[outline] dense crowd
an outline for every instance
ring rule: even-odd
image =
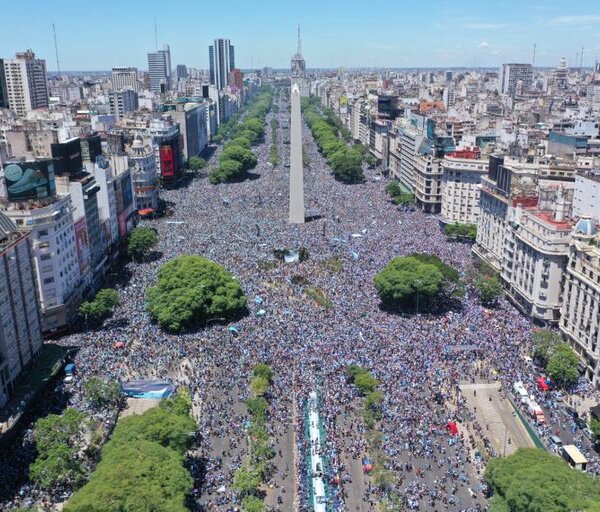
[[[469,291],[461,302],[441,308],[434,314],[402,315],[381,311],[372,278],[392,257],[417,252],[432,253],[464,273],[470,259],[470,246],[446,241],[436,216],[398,210],[387,198],[376,170],[366,170],[366,184],[343,185],[335,181],[305,127],[303,135],[310,164],[304,173],[308,222],[302,226],[288,224],[288,169],[267,165],[269,140],[254,148],[259,160],[254,177],[241,183],[213,186],[204,178],[197,178],[186,187],[162,192],[165,199],[173,204],[174,216],[149,222],[159,231],[158,255],[143,264],[129,263],[119,275],[121,304],[101,329],[62,337],[60,344],[79,347],[75,362],[79,376],[67,401],[82,408],[81,383],[92,374],[122,380],[137,378],[168,378],[191,387],[198,423],[200,460],[190,464],[197,481],[196,497],[203,510],[233,510],[237,498],[231,487],[234,472],[248,455],[246,436],[248,415],[241,401],[249,396],[248,382],[253,365],[266,361],[274,370],[269,426],[277,450],[290,457],[283,475],[272,475],[275,509],[284,510],[280,504],[297,494],[301,510],[310,510],[302,410],[311,389],[319,394],[326,438],[325,454],[330,467],[330,498],[340,510],[374,510],[381,492],[362,475],[352,470],[348,461],[360,461],[370,451],[356,409],[356,390],[346,381],[345,366],[354,363],[370,369],[379,381],[384,398],[381,427],[387,464],[397,479],[391,488],[408,509],[474,511],[486,507],[480,489],[482,466],[468,435],[450,436],[446,427],[448,420],[463,418],[456,395],[457,383],[483,377],[500,380],[506,390],[518,379],[531,385],[535,376],[523,358],[529,348],[532,325],[503,300],[497,308],[486,310]],[[167,334],[151,323],[145,309],[145,289],[155,283],[157,270],[165,261],[182,254],[201,254],[223,265],[240,280],[248,298],[249,314],[235,324],[237,332],[231,332],[217,319],[209,319],[204,329],[184,334]],[[17,498],[34,496],[22,472],[4,479],[3,505]],[[274,260],[273,249],[307,247],[310,256],[307,262],[287,264]],[[286,106],[280,103],[279,155],[286,154]],[[328,310],[304,294],[307,286],[321,290],[334,305]],[[348,488],[363,479],[362,503],[347,503]],[[295,429],[296,449],[286,445],[290,429]],[[554,416],[542,436],[552,434]],[[557,409],[556,421],[566,422]],[[124,342],[124,348],[115,349],[115,342]],[[595,458],[591,470],[599,469]]]

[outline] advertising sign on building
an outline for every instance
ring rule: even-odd
[[[35,161],[25,162],[20,161],[7,163],[4,169],[5,183],[7,195],[10,201],[17,201],[33,199],[38,199],[54,195],[55,191],[55,187],[54,166],[52,160],[39,160]]]
[[[160,146],[160,160],[161,174],[163,178],[173,178],[175,175],[175,162],[173,146],[169,143],[165,143]]]
[[[90,254],[89,243],[86,220],[83,216],[79,221],[74,224],[75,238],[80,270],[82,276],[86,272],[90,265],[91,259]]]

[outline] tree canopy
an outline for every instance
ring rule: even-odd
[[[492,459],[488,464],[485,473],[485,480],[494,493],[491,502],[490,512],[568,512],[576,510],[600,510],[600,488],[597,484],[596,480],[579,471],[570,468],[561,458],[539,449],[521,448],[509,457]]]
[[[188,165],[190,169],[196,171],[200,170],[206,165],[206,161],[202,158],[197,156],[191,156],[188,161]]]
[[[109,381],[103,380],[97,377],[91,377],[84,383],[83,390],[85,399],[96,408],[103,408],[117,405],[121,399],[121,389],[119,383],[116,381]]]
[[[145,259],[158,241],[158,236],[156,230],[146,227],[137,227],[131,231],[128,240],[128,255],[139,261]]]
[[[551,379],[560,386],[570,386],[576,384],[579,377],[579,372],[578,367],[579,361],[577,355],[568,344],[562,343],[554,347],[547,363],[546,370]]]
[[[533,357],[541,366],[546,367],[550,356],[557,345],[561,343],[561,336],[556,332],[544,329],[533,330],[532,335]]]
[[[120,299],[118,291],[110,288],[106,288],[98,291],[98,292],[92,301],[85,301],[80,304],[78,313],[86,319],[97,321],[110,314],[120,302]]]
[[[153,318],[163,327],[169,330],[178,331],[199,325],[211,318],[231,318],[244,312],[246,308],[246,298],[239,282],[226,269],[214,262],[200,256],[181,256],[164,264],[159,271],[157,284],[147,291],[147,309]]]
[[[36,421],[34,428],[34,434],[37,456],[30,468],[30,478],[42,488],[47,489],[64,486],[77,486],[83,481],[85,473],[82,460],[79,454],[84,445],[84,435],[86,427],[86,417],[80,412],[73,408],[68,408],[62,415],[51,414]]]
[[[474,282],[475,289],[482,303],[487,306],[494,305],[502,295],[503,292],[499,277],[495,275],[488,276],[484,275],[479,275]]]
[[[182,512],[186,511],[185,501],[193,486],[193,479],[183,465],[183,454],[192,442],[191,432],[195,431],[195,423],[186,412],[189,398],[181,393],[170,399],[171,404],[152,409],[141,415],[122,419],[117,425],[111,439],[102,450],[101,459],[88,483],[69,500],[65,512],[150,512],[165,511]]]
[[[450,295],[455,289],[459,282],[458,271],[442,262],[436,256],[423,254],[414,254],[410,256],[393,258],[384,269],[375,276],[375,286],[384,305],[397,309],[410,309],[428,306],[433,300],[443,294]]]
[[[362,169],[364,154],[360,150],[348,147],[344,141],[341,120],[330,110],[322,111],[318,99],[302,98],[302,111],[317,145],[322,154],[326,157],[336,179],[347,184],[364,182],[364,175]]]

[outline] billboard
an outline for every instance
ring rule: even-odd
[[[28,162],[19,161],[6,163],[4,169],[5,184],[8,198],[11,201],[16,201],[45,198],[55,194],[55,186],[54,165],[52,160],[37,160]]]
[[[179,136],[167,142],[160,143],[160,169],[162,178],[173,179],[179,177],[181,168],[180,144]]]

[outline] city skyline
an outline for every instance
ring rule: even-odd
[[[505,62],[532,62],[534,42],[537,46],[535,64],[541,67],[553,67],[564,56],[569,67],[579,67],[583,48],[583,67],[591,67],[600,54],[600,14],[595,14],[594,3],[589,0],[581,1],[577,15],[570,14],[568,7],[537,1],[524,6],[513,0],[504,0],[493,5],[464,1],[459,4],[441,0],[430,3],[426,13],[417,5],[399,5],[390,1],[379,2],[377,9],[366,10],[359,2],[329,2],[325,6],[310,0],[297,7],[277,4],[269,0],[247,12],[237,0],[232,1],[228,7],[234,16],[219,16],[218,4],[203,6],[197,19],[192,15],[197,5],[188,1],[180,3],[176,11],[166,11],[155,1],[146,2],[142,11],[138,6],[108,1],[94,15],[94,25],[88,22],[90,14],[81,6],[69,0],[57,6],[30,0],[21,3],[18,9],[4,9],[5,24],[0,35],[0,45],[7,54],[30,48],[47,61],[49,73],[56,71],[52,22],[56,26],[61,71],[107,70],[119,66],[133,66],[146,70],[147,54],[169,43],[174,63],[208,70],[208,58],[205,48],[216,38],[228,38],[239,50],[236,57],[239,68],[250,69],[266,67],[286,68],[296,47],[296,25],[302,24],[303,52],[308,68],[365,67],[409,68],[416,67],[496,67]],[[154,23],[155,17],[158,35],[155,40]]]

